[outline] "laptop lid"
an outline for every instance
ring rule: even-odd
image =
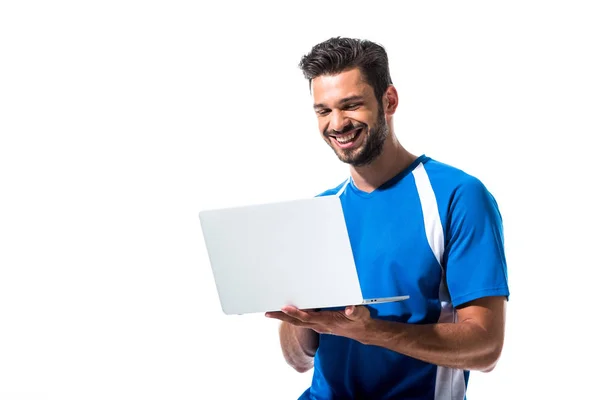
[[[302,309],[336,307],[361,303],[363,299],[339,196],[326,196],[275,203],[204,211],[199,214],[205,243],[222,308],[225,314],[242,314],[280,310],[285,305],[292,305]]]

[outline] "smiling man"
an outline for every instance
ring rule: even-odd
[[[296,309],[290,306],[266,316],[281,320],[280,337],[283,354],[287,362],[300,373],[314,369],[312,385],[301,395],[300,399],[465,399],[470,371],[491,371],[499,359],[504,341],[505,307],[509,295],[501,216],[495,199],[478,178],[424,155],[416,156],[404,149],[395,136],[392,119],[398,105],[398,94],[392,83],[385,48],[370,41],[344,38],[333,38],[315,46],[301,61],[300,66],[309,82],[320,132],[340,160],[350,166],[350,177],[336,187],[323,192],[321,196],[336,195],[341,199],[363,295],[367,298],[409,295],[411,299],[400,302],[317,311]]]

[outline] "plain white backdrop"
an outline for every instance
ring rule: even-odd
[[[590,398],[595,391],[595,364],[599,355],[596,334],[598,269],[598,171],[595,142],[600,132],[600,73],[598,8],[593,1],[413,2],[221,2],[217,5],[190,1],[2,2],[0,12],[0,399],[295,399],[309,385],[312,373],[296,374],[280,357],[276,322],[261,316],[227,317],[222,315],[202,239],[198,216],[200,209],[313,196],[345,179],[348,170],[319,137],[308,86],[296,64],[319,41],[338,35],[372,39],[386,46],[401,102],[394,121],[397,134],[407,149],[454,165],[480,178],[497,198],[503,215],[511,291],[504,354],[491,374],[472,373],[468,399]]]

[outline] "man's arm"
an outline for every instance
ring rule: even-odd
[[[284,321],[285,331],[295,329],[308,328],[320,333],[327,333],[347,337],[368,345],[383,347],[429,363],[452,368],[488,372],[493,369],[500,356],[504,340],[505,311],[506,303],[505,296],[479,298],[457,309],[458,321],[454,323],[410,324],[381,320],[371,318],[369,310],[365,306],[347,307],[345,311],[326,311],[316,312],[299,310],[292,307],[286,307],[282,313],[268,313],[269,317],[276,318]],[[297,357],[300,346],[289,338],[294,336],[289,334],[284,337],[289,341],[288,354]],[[292,358],[305,362],[301,367],[306,368],[307,358]]]
[[[308,372],[313,366],[313,361],[319,342],[319,334],[309,328],[305,328],[297,327],[286,322],[282,322],[279,329],[280,341],[284,358],[289,365],[299,372]]]
[[[506,301],[504,297],[489,297],[473,301],[457,310],[458,318],[457,323],[441,323],[421,325],[409,324],[403,324],[382,320],[372,319],[367,323],[366,330],[355,339],[364,344],[379,346],[434,364],[453,368],[489,372],[494,368],[501,354],[504,340],[505,310]]]
[[[500,356],[504,342],[504,332],[506,301],[505,297],[485,297],[468,303],[457,310],[458,320],[454,323],[441,323],[421,325],[408,324],[372,319],[366,325],[366,329],[355,339],[362,343],[386,348],[426,362],[447,367],[488,372],[494,368]]]

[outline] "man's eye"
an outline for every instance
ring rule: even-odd
[[[348,104],[345,108],[348,110],[355,110],[361,105],[358,103],[351,103],[353,104]]]
[[[330,110],[324,109],[320,110],[318,110],[317,113],[318,114],[322,116],[324,116],[328,114],[329,114]]]

